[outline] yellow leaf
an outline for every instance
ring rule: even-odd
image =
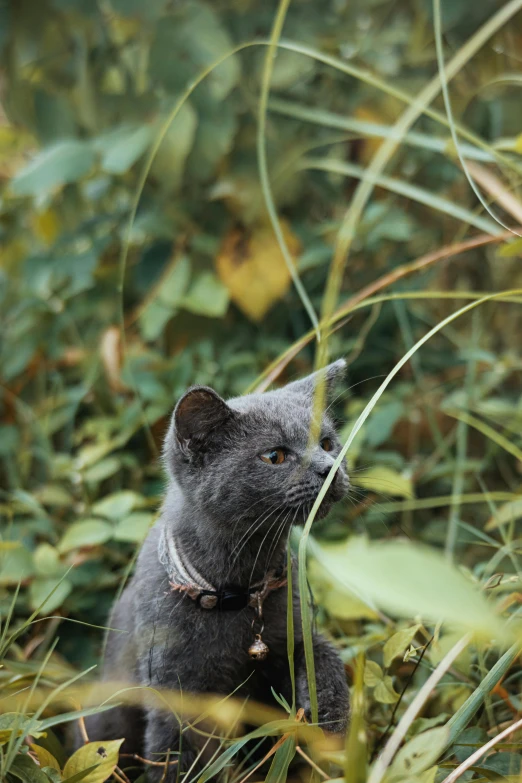
[[[413,485],[410,477],[405,477],[393,469],[382,466],[376,466],[357,478],[354,483],[364,488],[384,495],[388,495],[410,499],[414,497]]]
[[[121,378],[121,374],[123,359],[123,351],[121,341],[121,332],[119,327],[115,326],[109,326],[102,335],[100,345],[100,353],[105,372],[110,389],[117,392],[125,391],[126,387]]]
[[[0,541],[0,552],[5,551],[10,551],[14,549],[18,549],[21,547],[21,543],[18,541]]]
[[[498,528],[507,523],[513,522],[522,516],[522,497],[521,499],[509,502],[502,505],[497,509],[492,517],[488,521],[485,526],[485,530],[490,531]]]
[[[46,767],[50,767],[60,773],[60,767],[57,761],[53,755],[47,750],[43,747],[35,744],[30,744],[31,752],[37,757],[39,764],[41,768]]]
[[[515,142],[513,148],[514,151],[520,154],[522,154],[522,134],[520,134],[516,137]]]
[[[522,253],[522,239],[519,238],[511,241],[506,242],[499,246],[498,251],[498,255],[502,257],[507,257],[507,258],[520,256]]]
[[[377,152],[383,142],[382,137],[369,135],[360,140],[359,145],[359,155],[362,163],[367,164]],[[383,116],[369,108],[360,106],[355,110],[354,115],[357,119],[371,123],[383,124]]]
[[[49,208],[44,211],[33,215],[32,220],[32,224],[34,232],[39,239],[48,246],[52,245],[59,232],[59,221],[56,213],[53,209]]]
[[[63,771],[63,778],[65,780],[95,765],[97,765],[86,777],[82,778],[83,783],[103,783],[113,772],[118,762],[119,754],[119,749],[124,740],[122,739],[104,742],[91,742],[78,749],[68,760]]]
[[[216,268],[222,281],[228,289],[232,299],[251,321],[259,322],[276,301],[283,297],[289,288],[291,281],[291,277],[276,238],[271,228],[257,228],[252,233],[237,229],[231,230],[225,238],[216,260]],[[293,257],[297,256],[300,246],[299,241],[283,220],[281,226],[288,248]]]

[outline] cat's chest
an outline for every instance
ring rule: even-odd
[[[176,601],[172,606],[166,605],[162,614],[163,623],[170,625],[169,636],[173,646],[183,650],[185,655],[191,649],[205,649],[217,657],[238,656],[243,652],[248,656],[248,650],[258,634],[274,653],[286,656],[287,643],[286,590],[285,595],[269,596],[265,601],[262,608],[262,616],[259,618],[253,606],[248,606],[240,610],[205,609],[188,597],[184,597],[182,601]]]

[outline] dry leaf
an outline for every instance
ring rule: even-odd
[[[117,392],[124,391],[126,387],[122,382],[120,376],[123,358],[122,354],[120,329],[115,326],[110,326],[104,333],[101,338],[100,351],[103,364],[109,385],[112,390]]]
[[[32,224],[34,233],[45,245],[50,246],[53,244],[59,232],[59,220],[56,212],[53,209],[49,208],[32,216]]]
[[[285,295],[291,284],[291,277],[273,230],[269,227],[263,227],[250,232],[240,229],[234,229],[226,236],[216,260],[216,268],[221,279],[229,291],[232,299],[248,318],[256,322],[260,321],[275,302]],[[295,260],[300,248],[299,241],[286,223],[282,221],[281,226],[286,243],[291,254]]]

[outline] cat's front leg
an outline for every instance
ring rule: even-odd
[[[341,658],[331,643],[318,633],[313,636],[314,661],[317,692],[319,725],[326,731],[341,734],[346,731],[349,717],[349,696],[344,667]],[[296,657],[296,692],[297,708],[304,708],[307,719],[311,722],[311,710],[304,649],[302,643],[299,647],[299,653]]]
[[[146,720],[144,748],[145,758],[155,764],[147,764],[147,778],[150,783],[175,783],[179,776],[189,771],[196,772],[197,754],[191,744],[186,732],[182,733],[179,721],[172,713],[167,710],[150,709],[147,714]]]

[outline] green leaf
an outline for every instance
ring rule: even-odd
[[[143,541],[156,517],[155,514],[147,512],[135,512],[124,518],[119,521],[114,530],[113,540],[124,542],[137,543]]]
[[[114,13],[126,17],[136,17],[148,21],[155,20],[164,13],[165,9],[170,0],[147,0],[147,3],[142,0],[111,0],[111,7]]]
[[[93,141],[95,148],[101,155],[101,166],[104,171],[113,174],[122,174],[130,169],[133,164],[142,156],[151,143],[154,135],[154,129],[148,125],[118,128]]]
[[[38,545],[33,556],[36,574],[41,577],[52,577],[61,578],[67,570],[67,566],[60,561],[58,549],[46,543]]]
[[[95,151],[89,142],[73,140],[59,142],[41,152],[11,180],[11,189],[16,196],[43,195],[60,187],[65,184],[74,182],[87,175],[95,163]]]
[[[23,545],[18,547],[0,551],[0,586],[4,586],[15,585],[31,576],[34,572],[34,567],[32,554]]]
[[[34,611],[40,607],[39,614],[44,615],[51,613],[61,606],[72,590],[72,584],[68,579],[36,578],[31,583],[29,590],[29,600],[30,608]],[[47,595],[49,597],[46,601]]]
[[[114,520],[122,518],[137,506],[141,504],[143,500],[142,496],[131,490],[123,490],[109,495],[92,506],[92,511],[96,514]]]
[[[399,694],[395,690],[393,686],[393,680],[389,675],[385,675],[382,681],[377,684],[374,690],[374,698],[379,702],[385,704],[393,704],[397,702],[399,698]]]
[[[21,783],[49,783],[49,780],[43,771],[29,755],[25,754],[17,754],[9,768],[9,774],[23,782]]]
[[[433,766],[419,774],[409,775],[406,776],[389,774],[385,778],[385,783],[435,783],[439,767],[437,766]]]
[[[387,669],[395,657],[400,656],[411,643],[417,632],[422,626],[418,624],[411,627],[399,631],[392,636],[385,644],[383,649],[384,657],[384,665]]]
[[[180,187],[186,162],[194,141],[198,118],[192,105],[188,101],[183,104],[174,120],[169,126],[162,140],[151,166],[151,173],[162,185],[163,189],[168,193],[175,193]]]
[[[406,541],[369,542],[361,536],[341,544],[318,546],[314,551],[340,585],[344,586],[376,604],[386,611],[409,618],[420,615],[435,622],[445,621],[452,627],[477,633],[488,639],[504,640],[509,637],[508,629],[496,614],[478,588],[440,553]]]
[[[229,102],[213,101],[207,100],[202,108],[198,108],[199,120],[192,148],[187,163],[187,175],[202,180],[207,180],[214,175],[219,164],[231,151],[237,127],[237,117]]]
[[[318,604],[329,614],[333,617],[346,620],[364,618],[378,618],[377,612],[355,594],[349,592],[344,586],[340,589],[335,579],[332,578],[324,564],[315,559],[311,559],[309,567],[309,579],[314,594],[317,598]]]
[[[220,57],[233,49],[233,42],[212,5],[194,0],[188,0],[176,8],[176,12],[170,16],[159,20],[150,52],[150,71],[152,78],[159,81],[168,91],[179,92],[184,89],[191,80]],[[236,56],[231,56],[210,73],[205,86],[214,99],[223,100],[237,83],[240,73],[239,62]]]
[[[374,687],[378,685],[383,680],[384,674],[382,669],[379,664],[375,662],[370,660],[366,660],[364,668],[364,684],[368,687]]]
[[[357,476],[354,480],[354,484],[383,495],[388,495],[410,499],[414,497],[413,485],[411,476],[407,477],[392,469],[384,466],[376,466],[367,471],[363,474]]]
[[[98,462],[84,471],[83,477],[86,482],[93,483],[98,483],[115,474],[119,469],[121,465],[121,461],[118,457],[112,456]]]
[[[72,777],[92,766],[97,765],[83,780],[87,783],[103,783],[112,773],[118,763],[119,753],[119,749],[124,739],[102,742],[90,742],[80,748],[70,757],[65,766],[63,772],[64,780]]]
[[[59,507],[70,507],[73,501],[73,496],[62,485],[56,484],[47,484],[40,489],[35,494],[40,503],[46,506]],[[65,413],[70,415],[70,412],[66,410]]]
[[[20,713],[11,712],[0,715],[0,745],[6,744],[11,738],[13,734],[17,737],[24,736],[30,730],[32,736],[36,738],[44,736],[40,730],[41,726],[39,721],[35,721],[32,717],[26,717]]]
[[[155,340],[162,332],[166,324],[175,313],[186,292],[190,277],[190,263],[188,257],[182,255],[172,267],[168,273],[161,280],[157,296],[148,302],[140,314],[139,319],[140,329],[145,340]]]
[[[368,445],[372,447],[378,446],[385,442],[391,434],[395,425],[402,416],[404,412],[404,407],[401,401],[393,400],[378,407],[366,423],[365,428],[365,440]]]
[[[97,546],[103,544],[111,538],[113,533],[113,528],[108,523],[98,519],[93,518],[74,523],[67,529],[58,546],[58,551],[62,554],[78,548]]]
[[[99,764],[94,764],[81,770],[67,778],[63,780],[63,783],[79,783],[84,780],[90,777],[91,774],[97,770]]]
[[[228,308],[229,298],[229,293],[226,287],[217,276],[210,272],[202,272],[191,287],[188,293],[184,298],[182,302],[183,307],[191,312],[209,317],[222,317],[226,312]]]
[[[414,777],[422,773],[434,764],[445,748],[449,733],[447,727],[437,727],[416,735],[403,746],[398,752],[390,768],[390,777],[403,776]]]

